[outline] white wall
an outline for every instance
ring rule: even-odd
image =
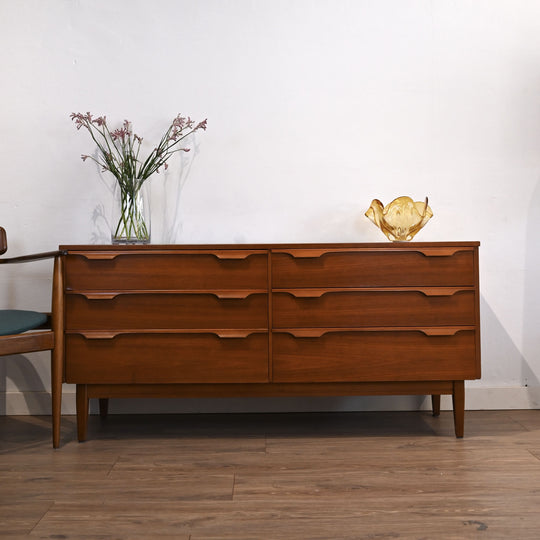
[[[60,244],[107,243],[111,180],[78,157],[95,149],[86,133],[76,131],[68,115],[73,112],[105,113],[111,123],[131,119],[138,133],[154,143],[178,111],[199,120],[208,117],[208,130],[191,142],[198,149],[171,162],[171,170],[152,179],[154,243],[385,241],[381,233],[362,215],[375,196],[386,202],[403,193],[422,200],[428,194],[435,216],[417,240],[481,240],[483,380],[467,384],[469,408],[540,407],[540,286],[537,278],[540,250],[535,232],[540,229],[540,4],[537,0],[214,0],[0,0],[0,164],[0,222],[8,231],[11,255],[53,249]],[[0,362],[0,413],[44,412],[48,411],[48,356],[39,354]],[[50,263],[1,270],[0,304],[47,308],[50,297]],[[261,401],[263,408],[371,408],[420,405],[419,401],[365,400]],[[193,402],[174,405],[192,410],[217,408],[213,403]],[[72,388],[66,387],[65,412],[73,412]],[[241,410],[245,403],[232,401],[218,407]],[[129,403],[128,410],[157,405]]]

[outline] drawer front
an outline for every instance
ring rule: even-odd
[[[268,328],[268,297],[266,293],[249,294],[238,291],[234,295],[240,297],[226,298],[227,294],[164,294],[152,293],[142,294],[128,293],[112,296],[95,294],[86,296],[82,294],[67,294],[65,298],[66,319],[66,330],[137,329],[198,329],[239,328]]]
[[[79,334],[67,334],[65,342],[66,352],[66,382],[82,384],[122,384],[199,383],[249,383],[268,382],[268,333],[253,334],[240,338],[221,338],[213,334],[157,334],[122,334],[110,339],[91,339]]]
[[[337,382],[451,380],[473,379],[479,376],[475,348],[475,334],[474,330],[460,331],[453,335],[428,336],[419,331],[331,332],[316,338],[299,338],[286,333],[274,332],[273,337],[273,382]]]
[[[388,250],[390,251],[331,251],[314,256],[306,249],[306,257],[302,256],[302,250],[290,251],[294,254],[277,252],[272,254],[272,288],[288,288],[305,287],[309,288],[344,287],[383,287],[474,286],[474,250],[466,249],[449,255],[439,256],[429,252]]]
[[[329,327],[420,326],[464,326],[475,325],[475,294],[473,290],[453,290],[405,291],[336,291],[319,289],[309,291],[301,290],[273,293],[273,328],[318,327]]]
[[[67,290],[105,290],[109,291],[136,290],[166,290],[170,289],[185,290],[256,289],[267,289],[267,252],[250,252],[232,253],[215,251],[206,253],[128,254],[109,255],[110,258],[87,258],[83,255],[71,254],[66,257],[65,266],[65,283]]]

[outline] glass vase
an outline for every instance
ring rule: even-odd
[[[111,238],[113,244],[146,244],[150,243],[151,232],[150,213],[150,202],[149,187],[146,182],[138,180],[127,180],[129,181],[115,182]]]

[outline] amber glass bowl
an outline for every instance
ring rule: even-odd
[[[390,241],[410,241],[417,234],[433,215],[432,209],[428,206],[428,198],[426,197],[425,202],[414,202],[409,196],[400,196],[386,206],[378,199],[374,199],[365,214],[386,236]]]

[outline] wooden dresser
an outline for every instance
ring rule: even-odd
[[[99,398],[103,413],[110,397],[225,397],[432,394],[435,415],[440,411],[440,394],[452,394],[456,437],[463,437],[464,411],[464,380],[480,378],[478,242],[419,243],[226,245],[59,246],[64,252],[65,382],[77,384],[78,439],[86,439],[89,398]]]

